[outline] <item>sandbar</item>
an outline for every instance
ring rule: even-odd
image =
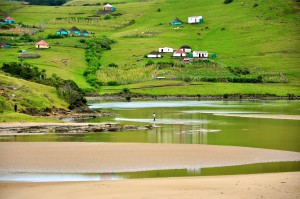
[[[300,120],[300,115],[284,115],[268,114],[223,114],[223,113],[221,114],[217,113],[219,114],[215,114],[213,115],[222,116],[239,117],[251,118],[255,118],[272,119],[277,119],[294,120]]]
[[[268,162],[291,161],[300,161],[300,153],[296,152],[231,146],[203,145],[181,144],[163,144],[141,143],[118,143],[84,142],[2,142],[0,145],[0,172],[50,172],[61,173],[93,173],[116,172],[124,172],[154,170],[169,169],[202,168],[239,165]]]
[[[21,198],[26,199],[78,199],[86,198],[91,199],[113,199],[117,198],[128,199],[180,199],[197,199],[201,198],[218,199],[242,199],[265,198],[280,199],[284,198],[295,199],[300,197],[300,172],[291,172],[287,173],[258,174],[246,175],[219,176],[203,177],[162,178],[156,179],[139,179],[115,181],[72,182],[48,183],[30,183],[0,182],[0,198],[11,199]]]

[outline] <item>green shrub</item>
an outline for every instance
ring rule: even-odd
[[[234,1],[232,0],[224,0],[224,4],[228,4]]]
[[[111,86],[118,86],[120,84],[116,81],[110,81],[106,83],[108,84],[106,85]]]

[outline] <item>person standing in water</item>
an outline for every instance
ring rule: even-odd
[[[153,118],[153,121],[157,120],[156,119],[156,114],[154,113],[152,114]]]

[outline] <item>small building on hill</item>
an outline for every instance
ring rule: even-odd
[[[4,19],[7,24],[13,24],[15,22],[14,19],[13,19],[9,16]]]
[[[68,33],[72,35],[76,35],[74,34],[80,35],[80,30],[76,27],[74,26],[68,30]]]
[[[116,11],[116,8],[111,5],[107,3],[107,5],[106,3],[103,7],[103,10],[110,11]]]
[[[210,56],[208,56],[208,52],[206,51],[193,51],[193,57],[195,58],[199,58],[206,59]]]
[[[68,35],[68,31],[66,29],[62,28],[60,29],[55,33],[59,35],[63,35],[67,36]]]
[[[88,37],[89,35],[89,33],[85,30],[81,30],[80,32],[80,36]]]
[[[172,25],[182,25],[183,23],[181,20],[176,17],[172,22],[169,23]]]
[[[173,57],[186,57],[186,54],[183,50],[179,49],[177,50],[173,53]]]
[[[154,51],[150,52],[147,56],[149,58],[161,58],[162,57],[160,53],[156,51]]]
[[[188,17],[188,22],[189,24],[193,24],[202,23],[203,21],[203,20],[202,16],[190,16],[192,17]]]
[[[158,51],[161,53],[173,53],[174,51],[174,49],[169,47],[162,47],[161,49],[160,47]]]
[[[181,50],[185,52],[191,52],[192,51],[191,47],[187,45],[184,45],[180,47]]]
[[[49,44],[43,40],[42,40],[37,43],[36,44],[36,48],[39,49],[45,49],[50,48]]]

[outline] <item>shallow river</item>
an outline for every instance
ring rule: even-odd
[[[106,102],[89,105],[91,108],[116,113],[114,117],[97,118],[84,122],[109,122],[131,124],[142,126],[151,124],[156,127],[151,130],[145,130],[120,132],[95,133],[76,135],[59,135],[55,134],[39,135],[0,136],[0,141],[4,142],[11,141],[23,142],[26,141],[30,142],[35,141],[74,142],[129,142],[152,143],[174,143],[197,144],[224,145],[242,146],[283,150],[300,152],[300,120],[286,119],[276,119],[248,118],[228,115],[232,114],[283,115],[300,115],[300,101],[169,101],[152,101],[148,102]],[[116,179],[144,177],[179,176],[200,175],[214,175],[227,174],[290,171],[300,170],[300,165],[298,161],[295,163],[272,163],[233,167],[227,167],[211,169],[188,171],[190,169],[165,171],[150,171],[142,173],[104,174],[95,174],[96,176],[89,174],[86,178],[78,176],[69,176],[69,180],[74,179],[93,180],[94,176],[98,180],[103,178]],[[156,119],[154,122],[151,114],[156,113]],[[57,179],[63,179],[60,173]],[[50,175],[50,178],[55,178],[55,175]],[[46,176],[38,178],[48,178]],[[29,176],[23,178],[29,178]]]

